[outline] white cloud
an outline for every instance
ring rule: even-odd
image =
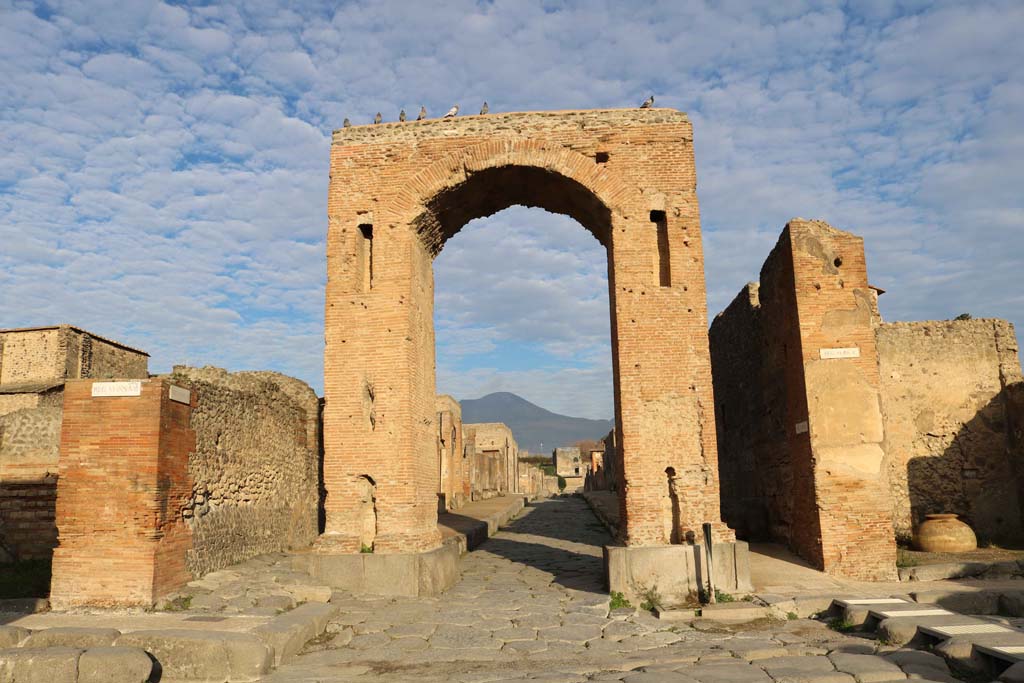
[[[966,311],[1024,322],[1024,197],[1019,190],[1024,173],[1024,41],[1024,6],[1011,1],[969,3],[883,2],[653,3],[399,2],[287,5],[267,1],[191,7],[163,3],[68,0],[37,6],[18,0],[0,10],[0,149],[0,326],[73,322],[150,350],[159,371],[181,361],[283,370],[320,386],[329,132],[346,117],[365,124],[379,109],[389,121],[424,104],[435,115],[457,102],[470,112],[486,98],[494,111],[632,106],[654,91],[660,104],[689,111],[694,122],[711,316],[757,271],[788,217],[820,217],[866,237],[872,281],[889,290],[881,305],[889,318],[947,317]],[[570,219],[515,209],[466,228],[438,258],[439,381],[461,397],[505,388],[561,412],[607,417],[610,404],[606,265],[601,247]],[[519,349],[520,360],[496,358]]]

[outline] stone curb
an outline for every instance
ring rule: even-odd
[[[339,612],[340,608],[329,603],[307,603],[277,617],[270,622],[252,631],[260,640],[274,651],[274,666],[278,666],[298,653],[306,643],[325,632],[329,620]]]
[[[153,661],[142,649],[131,647],[99,647],[86,649],[59,647],[24,647],[0,650],[0,678],[5,681],[15,681],[57,683],[147,683],[153,672]]]
[[[1011,578],[1024,575],[1024,561],[1001,561],[999,562],[954,562],[923,565],[899,568],[898,572],[900,581],[905,582],[932,581],[983,576],[983,578]]]
[[[246,683],[257,680],[271,670],[274,659],[273,649],[260,640],[256,635],[249,633],[179,629],[156,629],[136,631],[124,634],[117,639],[115,645],[139,648],[151,654],[161,667],[163,679],[179,680],[224,681],[232,683]]]

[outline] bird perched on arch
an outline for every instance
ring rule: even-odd
[[[484,115],[488,114],[489,111],[489,107],[487,102],[485,101],[482,106],[480,110],[480,115]]]
[[[425,107],[426,106],[421,105],[421,108],[417,117],[417,121],[425,119],[427,115],[427,111]]]
[[[399,116],[399,121],[401,122],[405,122],[407,118],[406,113],[404,109],[401,109]]]
[[[343,122],[343,128],[347,128],[352,126],[350,125],[352,125],[349,119],[349,118],[346,117]]]
[[[382,114],[378,111],[374,119],[374,124],[380,124],[382,121]]]
[[[641,109],[646,109],[651,108],[654,102],[654,95],[650,95],[640,106]]]
[[[459,105],[455,104],[442,118],[452,118],[457,116],[459,109]]]

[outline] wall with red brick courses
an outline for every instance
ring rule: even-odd
[[[59,544],[54,554],[51,602],[56,609],[85,604],[104,606],[151,605],[192,578],[185,566],[185,555],[191,544],[190,532],[181,513],[192,493],[192,482],[188,470],[188,457],[195,447],[194,435],[189,426],[191,406],[169,400],[169,382],[161,379],[141,380],[141,396],[91,397],[92,380],[76,380],[66,383],[57,505]]]
[[[721,317],[710,335],[716,347],[731,340],[745,324],[751,325],[754,339],[760,335],[767,348],[749,370],[754,377],[746,388],[729,369],[730,351],[717,349],[713,355],[722,379],[716,380],[717,409],[724,419],[721,459],[723,477],[738,478],[754,467],[762,481],[757,487],[733,480],[723,490],[759,499],[768,516],[768,531],[827,573],[865,580],[887,580],[895,577],[895,546],[887,472],[884,461],[878,366],[873,327],[874,295],[868,286],[862,239],[818,221],[792,220],[763,266],[757,300],[760,311],[754,316],[741,297]],[[724,433],[734,424],[751,431],[755,438],[730,437]],[[744,407],[748,387],[762,393],[753,399],[760,406]]]
[[[690,121],[679,111],[653,109],[502,114],[345,128],[333,134],[328,212],[324,438],[327,521],[321,547],[350,553],[359,551],[359,482],[364,475],[377,481],[378,552],[425,550],[441,542],[436,528],[436,435],[432,260],[450,236],[470,220],[519,203],[573,216],[608,248],[616,419],[623,458],[623,542],[632,545],[662,544],[679,535],[673,526],[696,529],[705,521],[716,522],[716,540],[731,540],[731,532],[719,522],[716,441],[707,336],[706,296]],[[668,471],[676,472],[678,494],[686,501],[681,514],[674,515]]]

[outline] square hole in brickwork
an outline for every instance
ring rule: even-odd
[[[595,162],[599,164],[603,164],[609,161],[609,152],[602,152],[600,151],[595,153]]]

